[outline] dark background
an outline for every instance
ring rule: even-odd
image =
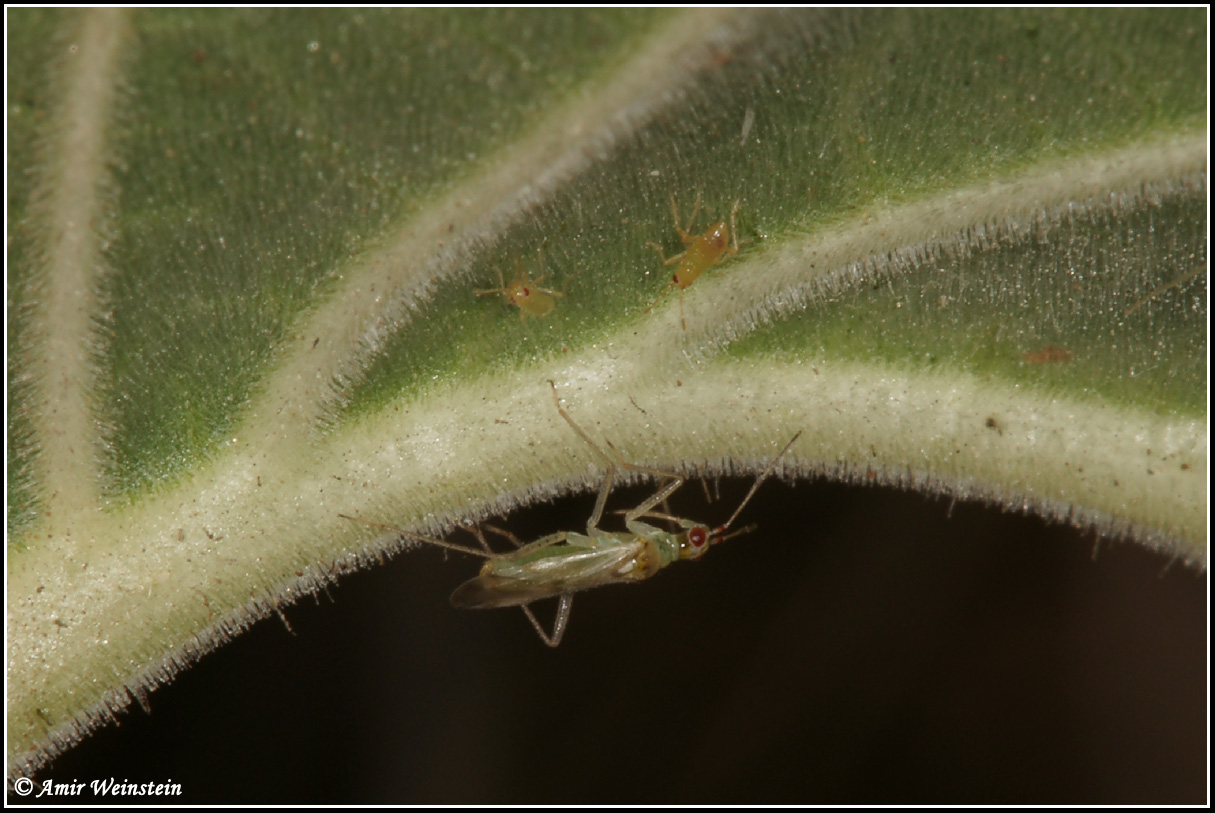
[[[188,803],[1203,803],[1207,797],[1207,576],[1139,547],[985,507],[884,489],[769,481],[739,521],[760,523],[760,531],[731,540],[698,562],[676,564],[646,584],[603,588],[577,597],[565,642],[555,651],[542,645],[518,610],[455,611],[446,604],[451,589],[477,572],[479,560],[433,550],[412,551],[284,611],[294,633],[270,618],[150,696],[151,715],[135,708],[33,777],[60,780],[178,781]],[[584,525],[593,495],[522,511],[501,522],[525,538]],[[726,480],[712,505],[695,482],[685,487],[672,510],[711,522],[724,522],[750,483]],[[622,490],[611,505],[634,505],[643,492]]]

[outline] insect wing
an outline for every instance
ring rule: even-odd
[[[451,595],[450,602],[453,607],[460,609],[488,609],[526,605],[532,602],[561,594],[560,590],[544,589],[540,586],[516,579],[499,577],[491,573],[480,575],[461,584]]]
[[[646,545],[645,540],[631,539],[625,542],[592,547],[559,546],[553,554],[526,558],[522,561],[505,559],[491,562],[485,572],[462,584],[453,593],[450,600],[454,607],[464,609],[485,609],[525,605],[538,600],[585,590],[608,584],[636,580],[620,572]]]

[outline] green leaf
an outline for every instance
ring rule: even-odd
[[[253,620],[403,545],[340,513],[440,537],[458,524],[600,482],[603,461],[558,416],[550,379],[576,422],[631,462],[707,475],[758,470],[799,430],[782,473],[894,484],[997,503],[1141,541],[1198,564],[1206,559],[1206,138],[1205,14],[1202,10],[933,12],[345,11],[20,11],[9,14],[8,543],[10,772],[38,764]],[[647,242],[672,255],[684,249],[671,207],[694,236],[732,217],[740,247],[684,291],[665,294],[671,273]],[[559,297],[551,314],[526,319],[500,295],[475,296],[510,281],[519,265]]]

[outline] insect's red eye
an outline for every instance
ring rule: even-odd
[[[526,297],[530,296],[530,290],[525,287],[521,289],[521,296]]]
[[[699,548],[705,545],[707,541],[707,533],[705,528],[697,527],[690,530],[688,536],[689,543],[695,548]]]

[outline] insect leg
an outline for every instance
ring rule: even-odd
[[[739,252],[738,234],[735,222],[735,216],[742,200],[738,199],[735,202],[730,214],[730,227],[732,242],[729,253],[733,255]]]
[[[598,535],[598,527],[615,477],[615,466],[610,461],[592,514],[587,523],[587,535],[593,538]]]
[[[540,283],[546,278],[546,274],[541,247],[537,252],[538,263],[540,275],[530,280],[530,284],[533,289],[537,291],[558,298],[563,298],[565,295],[569,279],[567,275],[561,291],[539,287]]]
[[[648,474],[671,481],[662,486],[648,499],[633,509],[625,512],[626,525],[647,513],[658,503],[663,502],[687,481],[682,475],[656,468],[638,465],[625,461],[618,451],[609,441],[605,441],[616,457],[618,465],[624,469]]]
[[[492,559],[499,558],[500,555],[488,550],[484,551],[474,548],[422,535],[384,524],[372,522],[344,514],[338,514],[338,516],[361,524],[390,531],[412,540],[464,553]]]
[[[505,285],[504,277],[502,276],[501,269],[497,269],[497,274],[499,278],[500,287],[497,289],[474,289],[474,294],[478,296],[496,293],[508,293],[508,289]]]
[[[537,285],[544,279],[546,274],[542,254],[542,249],[537,249],[537,256],[539,276],[531,280],[532,284]]]
[[[672,207],[672,211],[675,221],[675,229],[685,244],[693,242],[697,237],[691,234],[690,230],[699,212],[701,204],[701,192],[698,192],[693,212],[686,227],[680,227],[678,212],[674,195],[671,196]]]
[[[602,450],[572,418],[561,405],[554,382],[550,378],[549,383],[552,388],[554,400],[560,415],[583,440],[604,459],[607,467],[603,484],[600,490],[593,513],[587,524],[588,536],[594,537],[598,535],[598,525],[614,480],[616,468],[614,459]]]
[[[685,255],[686,251],[680,253],[670,258],[666,257],[664,252],[660,245],[651,241],[647,241],[645,245],[652,248],[658,253],[663,264],[667,266],[673,265],[679,262]]]
[[[530,609],[530,605],[523,605],[521,608],[536,632],[547,646],[554,648],[560,644],[568,624],[572,602],[573,594],[563,594],[558,597],[559,603],[551,635],[545,632],[543,627]]]
[[[514,559],[529,553],[566,542],[571,533],[567,532],[556,532],[524,545],[514,552],[506,555],[510,558]]]
[[[476,537],[485,551],[490,554],[494,553],[480,528],[476,524],[471,524],[465,528]]]
[[[660,511],[654,511],[652,510],[638,516],[637,519],[653,519],[673,523],[677,525],[682,518],[672,515],[668,510]],[[631,513],[627,511],[621,513]]]
[[[528,605],[521,605],[521,609],[536,632],[546,645],[554,648],[559,645],[563,637],[569,619],[573,594],[564,594],[559,597],[558,609],[554,621],[552,634],[546,632]],[[567,534],[563,533],[551,534],[525,546],[513,533],[487,524],[486,528],[507,538],[518,550],[513,556],[565,541]]]
[[[672,288],[676,286],[676,283],[671,282],[647,308],[642,312],[647,313],[652,311],[667,294]]]
[[[514,534],[509,531],[485,523],[484,528],[506,539],[517,549],[524,547],[524,543]]]
[[[667,499],[686,482],[683,476],[656,469],[626,464],[627,468],[638,471],[650,473],[666,478],[672,478],[670,482],[659,488],[653,495],[625,514],[626,527],[648,513],[657,505]]]

